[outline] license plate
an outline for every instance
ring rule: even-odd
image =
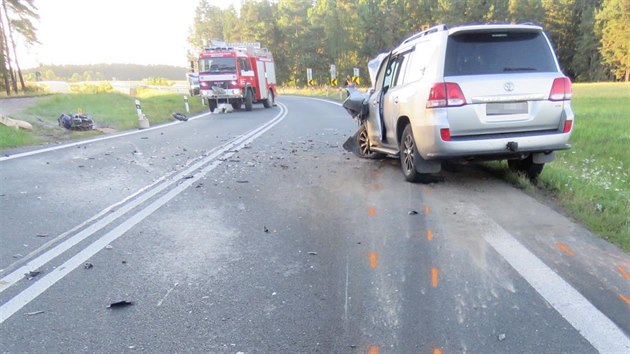
[[[523,114],[528,114],[528,102],[510,102],[508,103],[488,103],[486,106],[486,115],[500,115]]]

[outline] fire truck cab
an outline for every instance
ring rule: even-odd
[[[214,111],[220,103],[230,103],[234,109],[239,109],[244,105],[246,111],[252,111],[252,103],[262,103],[265,108],[273,106],[276,93],[276,85],[275,68],[272,54],[265,48],[261,48],[260,43],[235,43],[229,44],[213,41],[212,47],[207,48],[200,54],[198,63],[200,96],[207,98],[210,111]]]

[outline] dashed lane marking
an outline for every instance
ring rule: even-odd
[[[439,274],[439,269],[434,267],[431,270],[431,282],[433,287],[436,288],[437,288],[439,279],[438,280]]]
[[[427,240],[432,241],[433,239],[433,234],[432,229],[428,229],[426,233],[426,236]]]

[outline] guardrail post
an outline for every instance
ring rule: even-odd
[[[188,100],[188,97],[186,96],[184,96],[184,103],[186,111],[189,115],[190,112],[189,104]]]

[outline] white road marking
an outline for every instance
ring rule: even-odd
[[[91,139],[88,139],[66,144],[49,147],[12,155],[0,157],[0,162],[39,154],[68,148],[107,140],[126,136],[138,134],[149,131],[161,129],[172,126],[173,125],[186,123],[181,121],[176,121],[164,124],[163,124],[145,129],[129,131],[121,133],[108,135]],[[189,118],[189,121],[201,118],[211,114],[208,112]]]
[[[198,166],[213,161],[191,178],[174,180],[180,183],[122,223],[87,246],[60,266],[48,273],[5,303],[0,308],[0,325],[6,320],[75,269],[81,266],[91,257],[123,235],[132,228],[214,169],[222,163],[224,159],[216,159],[220,156],[228,158],[279,123],[285,118],[288,112],[285,105],[278,104],[281,108],[281,112],[272,120],[227,144],[218,152],[206,158],[194,166]],[[49,258],[57,252],[48,254],[52,250],[41,256]],[[76,240],[71,242],[69,238],[68,242],[76,244]],[[32,262],[39,262],[36,257]],[[184,174],[185,170],[178,175]]]
[[[597,350],[601,353],[630,353],[630,340],[621,329],[600,311],[575,289],[499,225],[473,204],[458,205],[457,216],[466,217],[466,222],[480,230],[485,230],[483,236],[487,243],[497,251],[537,292]]]

